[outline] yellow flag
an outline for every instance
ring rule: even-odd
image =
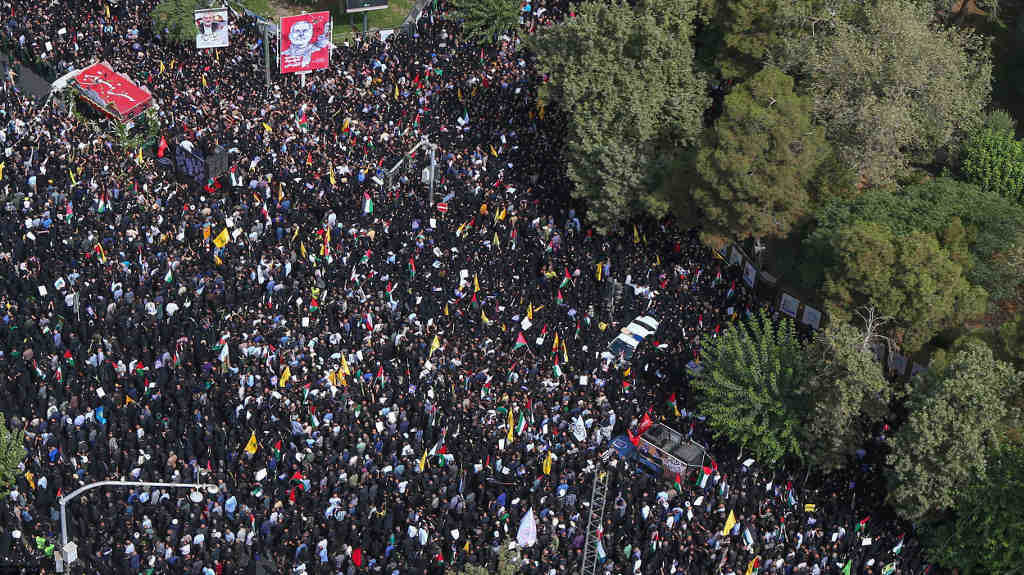
[[[0,181],[2,181],[3,177],[3,170],[5,166],[5,162],[0,162]]]
[[[485,325],[490,323],[490,321],[487,317],[483,310],[481,308],[481,320]]]
[[[753,575],[755,569],[759,566],[760,562],[760,556],[758,555],[748,563],[748,567],[744,575]]]
[[[506,440],[506,445],[510,444],[514,442],[514,427],[510,426],[507,433]]]
[[[474,293],[476,293],[480,291],[480,289],[477,275],[475,273],[474,276]]]
[[[143,161],[143,155],[141,147],[139,147],[137,151],[137,163],[141,164]]]
[[[597,281],[601,281],[602,277],[603,265],[602,263],[598,263],[596,267],[596,275]]]
[[[342,132],[346,132],[348,131],[350,127],[351,119],[350,117],[346,117],[343,123]]]
[[[399,99],[399,90],[397,84],[397,82],[394,87],[394,99],[397,100]]]
[[[502,207],[500,213],[497,217],[498,220],[502,221],[506,218],[507,212],[505,207]]]
[[[457,90],[457,96],[459,101],[462,102],[463,100],[463,96],[461,91],[461,87],[458,87]]]
[[[500,239],[497,233],[498,232],[494,232],[493,240],[493,244],[498,247],[500,247],[501,246]]]
[[[255,432],[252,430],[250,438],[247,443],[244,449],[246,453],[250,455],[254,455],[258,449],[258,445]]]
[[[280,377],[279,382],[279,387],[284,387],[291,378],[290,366],[286,366]]]
[[[449,316],[449,309],[447,301],[445,304],[444,313],[445,316]]]
[[[552,352],[557,353],[559,346],[560,341],[558,333],[556,331],[555,335],[554,342],[552,349]]]
[[[205,88],[209,87],[208,86],[207,80],[204,74],[201,78],[202,86]]]
[[[633,227],[633,230],[634,244],[636,244],[640,243],[640,240],[638,230],[636,225],[634,223]]]
[[[661,266],[660,255],[656,254],[656,266]]]
[[[31,471],[27,471],[24,476],[26,480],[30,486],[33,491],[36,487],[35,476]]]
[[[329,178],[330,183],[333,187],[334,186],[336,185],[336,181],[334,168],[332,163],[330,167]]]
[[[160,61],[159,62],[159,74],[161,74],[165,73],[165,66],[162,60]]]
[[[126,395],[125,398],[125,406],[135,403],[135,400],[129,396]]]
[[[735,516],[734,511],[730,511],[726,522],[724,527],[722,531],[722,536],[727,536],[737,522]]]
[[[428,358],[429,359],[435,351],[441,347],[441,344],[437,335],[435,335],[431,343]]]
[[[303,242],[300,242],[300,252],[303,259],[307,259],[307,250],[305,245],[303,240]]]
[[[227,228],[225,228],[214,238],[213,242],[217,248],[222,248],[229,242],[230,238]]]
[[[533,315],[534,309],[533,311],[532,303],[529,303],[527,313],[527,318],[531,321],[533,321]]]
[[[105,15],[107,19],[110,19],[111,18],[109,6],[110,5],[106,4],[104,6],[105,11]]]
[[[341,361],[341,371],[346,375],[351,375],[351,372],[344,354],[342,354]]]
[[[265,122],[264,121],[262,125],[267,133],[271,133],[273,130],[271,126],[267,123]]]
[[[465,544],[463,547],[464,552],[469,553],[470,549],[469,540],[467,539]]]
[[[173,70],[175,66],[176,61],[177,60],[173,59],[172,60],[169,67]]]
[[[494,145],[490,145],[490,152],[493,157],[497,157],[498,154],[493,146]]]
[[[337,385],[337,374],[336,370],[332,370],[327,374],[327,378],[329,382],[333,385]]]
[[[568,358],[567,351],[564,340],[562,340],[561,345],[562,352],[563,358],[563,362],[568,363],[569,359]]]
[[[552,455],[551,451],[548,451],[547,455],[544,461],[542,466],[542,470],[545,475],[550,475],[552,463]]]
[[[425,470],[427,463],[427,457],[428,453],[426,449],[425,448],[423,454],[421,457],[419,464],[419,472],[423,472]]]

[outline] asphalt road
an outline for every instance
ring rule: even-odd
[[[38,99],[46,97],[50,90],[50,84],[45,80],[33,72],[26,66],[22,65],[17,72],[16,83],[17,88],[24,94],[28,94]],[[2,72],[3,78],[7,80],[10,67],[10,57],[6,54],[0,51],[0,72]]]

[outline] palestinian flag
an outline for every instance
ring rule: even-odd
[[[680,412],[677,405],[676,393],[674,391],[669,397],[667,401],[667,405],[672,408],[673,412],[676,417],[680,417]]]
[[[865,530],[871,516],[867,516],[861,520],[855,528],[855,534]]]
[[[560,379],[563,375],[563,373],[559,365],[558,361],[558,357],[556,355],[555,359],[554,368],[553,366],[553,371],[555,378],[559,378]]]
[[[703,465],[696,478],[695,484],[701,488],[705,488],[710,477],[712,472],[711,468]]]
[[[273,446],[273,454],[275,459],[280,460],[282,455],[282,441],[278,440]]]
[[[416,270],[415,265],[414,258],[410,257],[408,267],[410,276],[410,280],[414,280],[415,278]]]
[[[760,563],[761,561],[759,556],[758,556],[751,560],[745,573],[745,575],[758,575],[760,568]]]
[[[572,278],[567,267],[565,269],[564,276],[560,285],[559,289],[565,288],[572,280]]]
[[[547,332],[547,327],[545,323],[542,328],[541,332],[538,338],[536,338],[535,342],[538,347],[543,345],[546,338]]]
[[[564,305],[564,298],[560,288],[559,289],[556,296],[556,305],[560,305],[558,306]]]
[[[309,311],[312,313],[318,311],[320,307],[319,303],[316,297],[312,297],[309,304]]]
[[[373,201],[368,193],[364,192],[363,197],[363,202],[362,211],[364,215],[372,214],[373,210]]]
[[[516,435],[522,435],[526,427],[526,420],[521,410],[518,415],[518,419],[516,423],[515,430]]]
[[[475,293],[474,293],[471,298],[470,302],[474,309],[479,309],[480,305],[478,301]]]
[[[527,347],[527,343],[521,331],[520,331],[517,337],[513,347],[512,352],[524,347]]]
[[[681,492],[682,490],[682,479],[680,474],[676,473],[673,487],[677,492]]]

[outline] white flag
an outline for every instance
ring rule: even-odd
[[[586,427],[582,417],[577,416],[570,425],[570,429],[577,441],[584,442],[587,436]]]
[[[517,542],[520,547],[531,547],[536,543],[537,537],[537,526],[533,511],[531,507],[521,521],[517,535]]]

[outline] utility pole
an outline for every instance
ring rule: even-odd
[[[262,21],[261,26],[263,32],[263,36],[265,71],[265,84],[269,91],[271,84],[270,59],[269,32],[269,23]]]

